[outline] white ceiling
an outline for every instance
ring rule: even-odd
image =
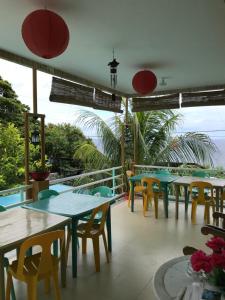
[[[44,60],[32,54],[26,47],[21,36],[21,26],[26,16],[33,10],[43,8],[44,0],[0,0],[0,48],[49,65],[70,73],[109,87],[110,83],[109,69],[107,65],[112,58],[112,49],[115,48],[115,55],[120,64],[118,68],[118,89],[125,93],[135,93],[132,87],[132,78],[137,71],[144,68],[151,69],[156,75],[160,83],[162,77],[168,77],[166,86],[158,85],[156,91],[172,89],[225,84],[225,5],[224,0],[47,0],[47,7],[62,16],[68,25],[70,32],[70,41],[67,50],[60,56],[51,60]]]

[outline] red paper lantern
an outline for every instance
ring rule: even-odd
[[[132,83],[133,87],[135,91],[142,95],[146,95],[152,92],[156,88],[157,84],[157,79],[155,75],[152,71],[147,70],[143,70],[136,73],[133,78]]]
[[[25,43],[29,50],[35,54],[43,58],[49,59],[57,56],[63,53],[68,46],[69,38],[69,31],[67,26],[64,20],[60,16],[53,12],[46,9],[41,9],[31,12],[25,19],[22,26],[22,36]]]

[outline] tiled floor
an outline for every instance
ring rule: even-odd
[[[200,234],[200,229],[203,223],[202,210],[200,209],[197,225],[192,225],[190,221],[190,210],[188,217],[185,219],[183,205],[180,206],[180,216],[177,222],[174,217],[175,206],[172,201],[169,206],[169,219],[164,218],[162,203],[160,203],[159,212],[159,220],[155,219],[151,209],[147,217],[143,217],[142,210],[142,201],[136,199],[135,204],[135,212],[131,213],[127,206],[127,201],[122,201],[112,207],[112,226],[113,250],[110,264],[107,264],[104,252],[102,246],[101,261],[101,273],[95,273],[92,245],[88,243],[88,254],[84,257],[79,250],[78,275],[77,279],[72,279],[71,274],[71,259],[68,266],[67,273],[68,280],[66,289],[62,289],[62,300],[72,299],[83,300],[89,299],[96,300],[155,300],[152,282],[154,274],[157,269],[161,264],[170,259],[182,255],[182,248],[186,245],[192,245],[198,247],[204,247],[205,237]],[[16,289],[17,300],[22,300],[26,299],[26,293],[25,286],[20,283],[15,285]],[[44,295],[43,290],[43,285],[41,282],[38,293],[38,299],[54,299],[54,294],[48,295]]]

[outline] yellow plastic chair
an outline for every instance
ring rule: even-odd
[[[151,205],[152,203],[152,199],[154,199],[155,217],[156,218],[158,218],[158,203],[159,195],[161,194],[160,187],[160,180],[156,178],[142,178],[141,182],[144,187],[146,187],[146,189],[143,193],[144,198],[143,213],[144,217],[145,215],[145,214],[148,209],[149,202]]]
[[[192,198],[192,202],[191,217],[192,223],[196,223],[196,216],[197,206],[198,204],[203,205],[205,206],[204,215],[204,220],[206,224],[210,224],[210,206],[212,206],[213,213],[215,210],[215,202],[213,198],[213,187],[210,183],[206,182],[196,181],[190,184],[190,193]]]
[[[23,242],[20,248],[18,260],[12,262],[7,271],[6,300],[10,300],[10,291],[13,283],[12,278],[25,282],[27,285],[27,300],[37,300],[37,282],[43,279],[45,280],[45,290],[47,294],[49,292],[50,282],[51,276],[54,284],[55,294],[55,300],[61,300],[60,290],[58,282],[58,268],[60,257],[54,256],[51,253],[51,246],[54,241],[59,239],[62,245],[63,245],[65,237],[63,230],[59,230],[50,232],[30,238]],[[30,256],[26,257],[27,250],[35,246],[41,246],[41,252]]]
[[[105,232],[105,228],[104,230],[108,210],[109,206],[109,202],[94,209],[91,215],[90,220],[86,223],[82,223],[77,226],[77,236],[81,238],[82,238],[82,253],[86,255],[87,245],[87,238],[91,238],[93,243],[94,256],[95,260],[95,264],[96,272],[100,272],[100,256],[99,243],[99,239],[100,235],[102,235],[104,244],[107,261],[109,264],[109,257],[107,244]],[[101,211],[102,216],[100,221],[99,224],[95,223],[95,216],[100,213]]]
[[[130,191],[129,190],[128,203],[128,207],[130,207],[131,197],[131,185],[129,179],[130,177],[134,176],[134,172],[133,172],[129,170],[127,170],[126,173],[128,179]],[[136,193],[140,193],[144,194],[142,193],[147,189],[142,185],[135,185],[134,188],[134,194]],[[143,201],[144,203],[144,199],[143,197]]]

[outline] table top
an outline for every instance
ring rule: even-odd
[[[111,198],[101,197],[81,194],[70,192],[66,192],[56,196],[48,199],[36,201],[29,204],[23,206],[23,207],[38,211],[44,211],[50,213],[52,213],[69,217],[78,217],[84,214],[91,212],[95,208],[105,203],[112,201]]]
[[[212,186],[217,187],[221,187],[219,188],[225,187],[225,179],[219,178],[204,178],[192,176],[180,176],[182,177],[177,177],[177,179],[172,183],[179,185],[179,184],[184,185],[190,185],[190,183],[196,181],[200,181],[207,182],[212,184]]]
[[[141,173],[143,174],[139,174],[131,177],[128,179],[133,182],[140,181],[141,181],[141,179],[145,177],[150,178],[154,177],[155,178],[159,179],[162,183],[170,183],[174,181],[178,178],[178,176],[162,174],[152,173]]]
[[[59,226],[68,223],[70,219],[52,214],[48,214],[43,212],[38,212],[21,208],[14,208],[0,213],[0,251],[3,251],[14,245],[19,244],[29,237],[46,232]]]
[[[183,257],[174,258],[160,266],[160,267],[156,272],[154,278],[154,291],[159,300],[170,300],[175,299],[181,290],[182,290],[193,282],[193,280],[187,273],[189,257],[185,256],[181,256]]]

